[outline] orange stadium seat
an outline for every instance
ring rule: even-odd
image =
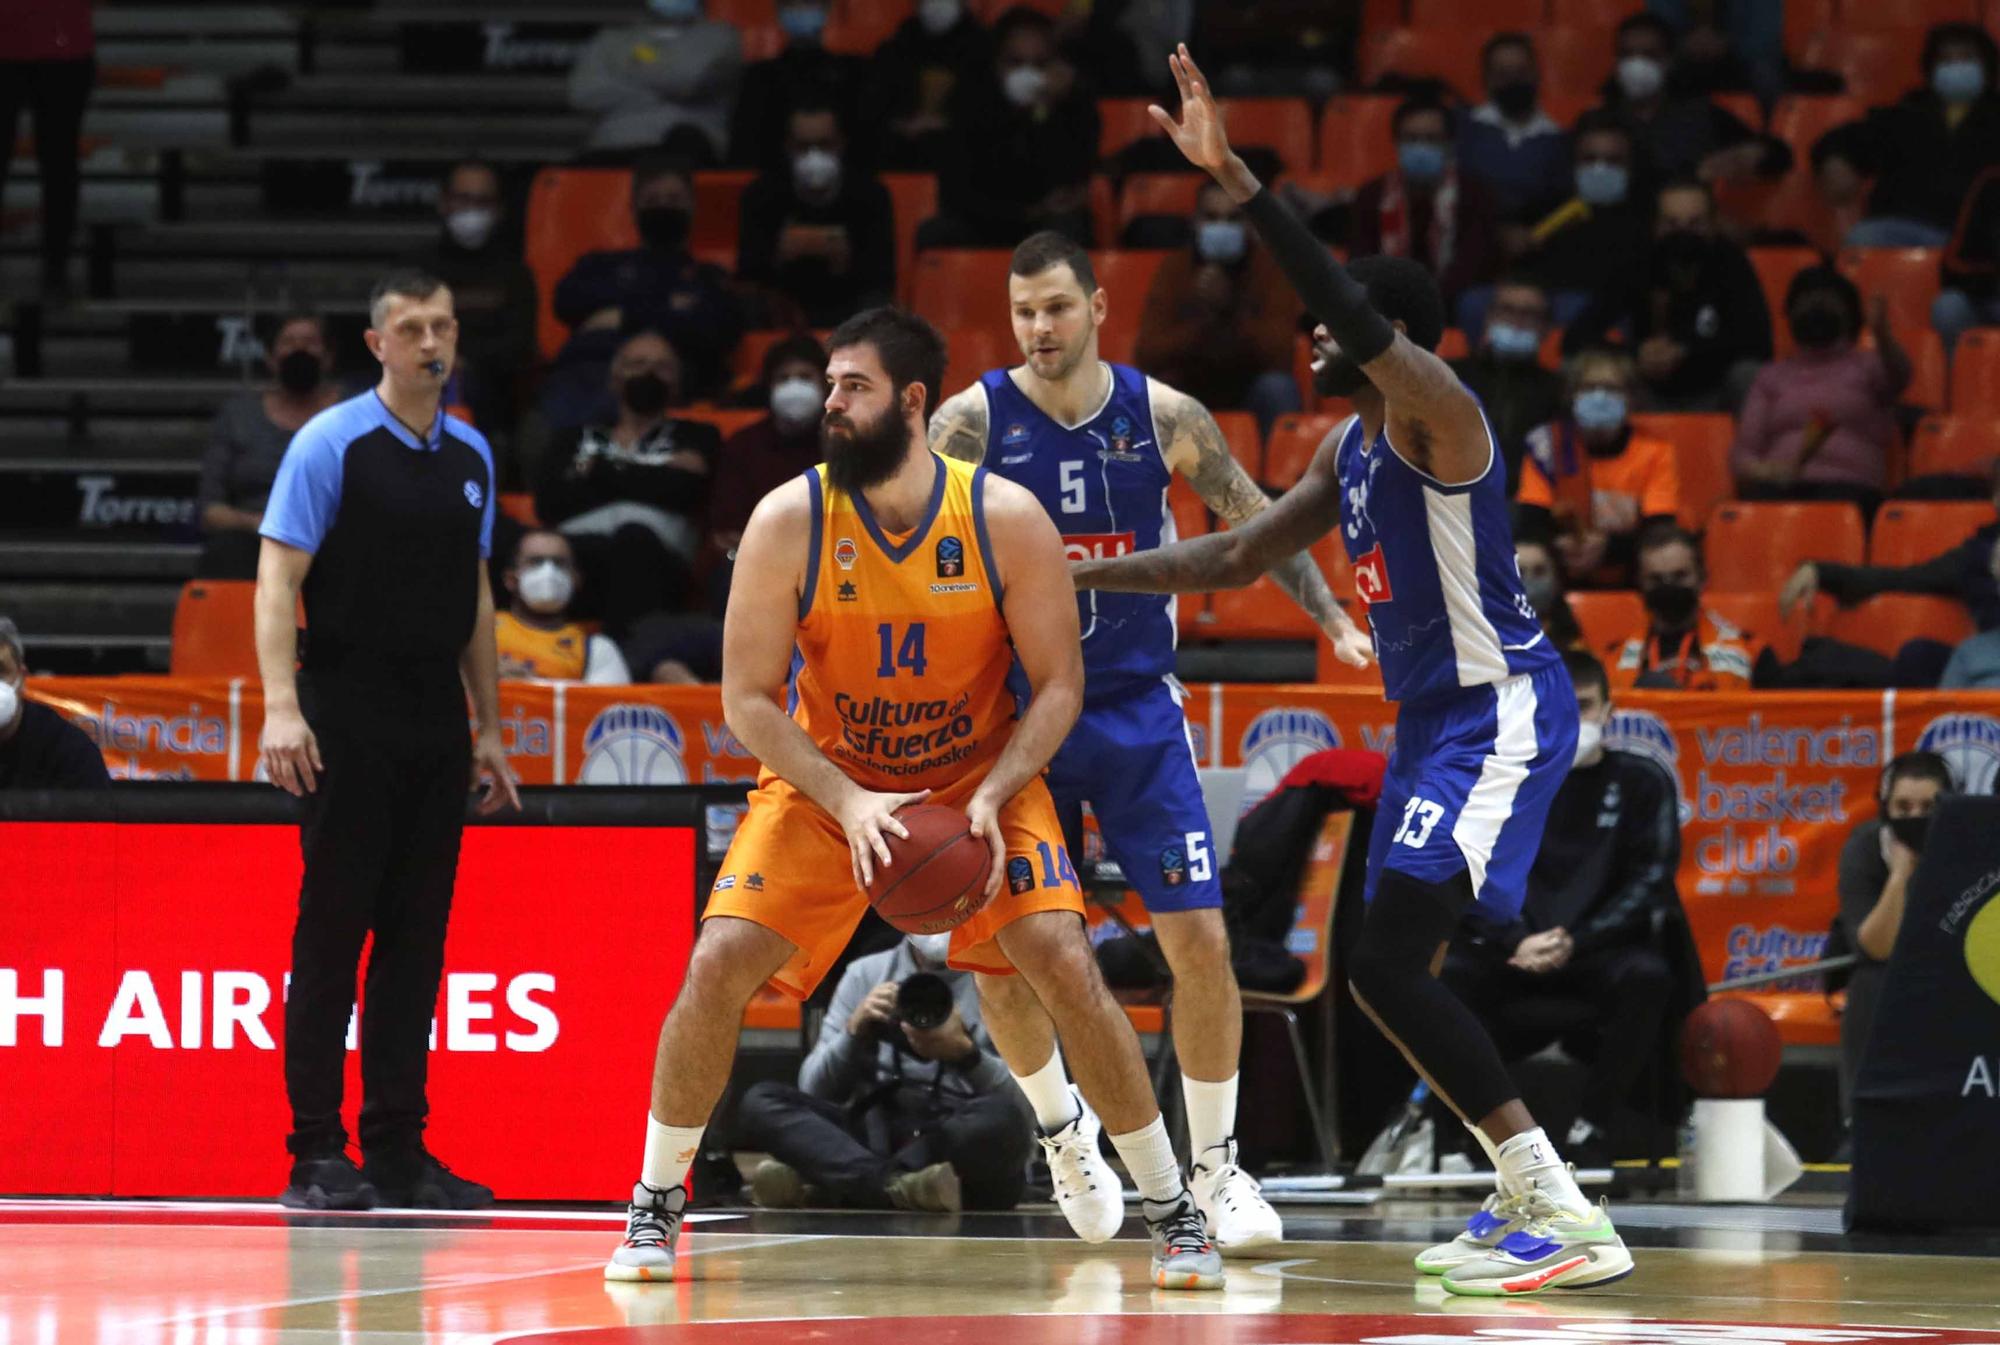
[[[912,288],[912,308],[939,328],[978,327],[1006,331],[1007,274],[1012,254],[1009,250],[929,249],[917,255]]]
[[[709,19],[743,28],[773,26],[777,23],[776,0],[708,0],[706,12]]]
[[[1442,334],[1435,352],[1439,358],[1449,361],[1465,358],[1471,351],[1470,343],[1464,331],[1456,327],[1448,327]]]
[[[1906,566],[1924,562],[1963,542],[1972,534],[1995,521],[1995,510],[1984,501],[1889,501],[1877,513],[1870,536],[1869,564],[1880,566]]]
[[[1831,26],[1836,20],[1837,0],[1787,0],[1782,6],[1783,44],[1786,54],[1796,62],[1801,60],[1818,33]]]
[[[1174,520],[1177,536],[1184,539],[1205,535],[1211,528],[1211,516],[1206,504],[1184,476],[1176,472],[1170,479],[1168,491],[1168,504]]]
[[[1305,172],[1314,165],[1314,130],[1311,112],[1306,102],[1298,98],[1232,98],[1222,100],[1224,119],[1232,144],[1238,147],[1263,147],[1273,151],[1286,169]]]
[[[722,437],[726,440],[740,430],[764,418],[769,412],[764,408],[728,408],[709,405],[698,405],[674,409],[672,416],[715,426]]]
[[[1844,248],[1838,256],[1838,268],[1860,289],[1865,313],[1879,294],[1888,300],[1891,326],[1901,341],[1909,342],[1916,333],[1929,329],[1931,304],[1939,289],[1940,249],[1916,247]]]
[[[1218,411],[1213,413],[1218,426],[1229,446],[1232,456],[1253,480],[1259,479],[1262,454],[1261,440],[1255,418],[1251,413],[1242,411]]]
[[[1170,172],[1166,173],[1134,173],[1125,180],[1118,202],[1116,225],[1119,233],[1137,217],[1151,215],[1185,218],[1192,216],[1200,190],[1211,180],[1206,175],[1192,172]]]
[[[1796,658],[1810,626],[1807,611],[1796,611],[1792,621],[1787,622],[1780,616],[1775,592],[1732,592],[1706,591],[1702,597],[1706,608],[1740,630],[1769,644],[1780,658],[1789,661]]]
[[[731,385],[738,389],[750,387],[761,378],[763,359],[771,347],[795,335],[815,335],[784,329],[761,329],[744,332],[731,356]],[[822,340],[826,333],[817,333]]]
[[[1769,125],[1770,133],[1790,146],[1799,165],[1809,169],[1812,149],[1820,137],[1833,128],[1861,118],[1868,110],[1867,101],[1851,94],[1786,96],[1778,101],[1772,112]]]
[[[1747,254],[1758,277],[1772,321],[1775,352],[1780,359],[1792,354],[1793,344],[1788,324],[1784,321],[1786,292],[1794,277],[1800,272],[1821,263],[1821,255],[1813,248],[1801,246],[1767,246],[1749,248]]]
[[[1338,187],[1353,189],[1388,171],[1395,164],[1396,152],[1391,129],[1393,113],[1400,100],[1394,96],[1358,95],[1336,97],[1328,101],[1320,118],[1318,172],[1331,178]]]
[[[1019,362],[1017,349],[1006,336],[989,326],[942,329],[947,347],[946,390],[944,395],[950,395],[968,386],[989,369],[1011,366]]]
[[[1983,482],[1989,479],[1996,458],[2000,458],[2000,428],[1988,417],[1931,415],[1920,422],[1912,441],[1909,465],[1909,476],[1958,475],[1977,477]]]
[[[896,277],[899,295],[906,299],[912,291],[916,258],[916,235],[920,225],[937,214],[937,180],[934,175],[915,173],[885,173],[879,178],[890,194],[896,238]]]
[[[1362,86],[1374,87],[1387,75],[1442,80],[1462,98],[1473,101],[1482,96],[1481,50],[1490,30],[1480,25],[1457,24],[1443,27],[1424,28],[1408,26],[1377,31],[1363,36],[1359,59]]]
[[[1554,25],[1589,26],[1613,29],[1625,19],[1644,10],[1644,0],[1549,0],[1547,20]]]
[[[709,170],[695,174],[695,214],[689,248],[699,259],[734,271],[739,237],[740,203],[744,192],[756,176],[750,170]]]
[[[1742,92],[1719,92],[1708,95],[1711,103],[1738,119],[1753,130],[1763,130],[1767,116],[1763,107],[1754,94]]]
[[[1262,575],[1246,587],[1216,592],[1211,597],[1209,610],[1197,618],[1194,629],[1204,639],[1281,640],[1310,639],[1316,638],[1317,628],[1311,618],[1267,575]]]
[[[1304,475],[1326,434],[1345,419],[1347,412],[1336,414],[1284,415],[1275,422],[1264,450],[1262,484],[1287,491]]]
[[[1115,362],[1130,363],[1133,357],[1146,298],[1154,278],[1168,253],[1157,250],[1113,250],[1093,252],[1091,258],[1100,287],[1106,291],[1108,300],[1106,319],[1099,332],[1100,352],[1103,358]]]
[[[1973,328],[1962,336],[1953,354],[1951,374],[1950,409],[1955,416],[2000,416],[2000,327]]]
[[[1923,30],[1933,25],[1948,22],[1977,23],[1980,18],[1980,0],[1846,0],[1840,5],[1839,22],[1841,27],[1851,29],[1874,29],[1897,28]]]
[[[745,1029],[775,1031],[797,1031],[801,1026],[802,1006],[799,1001],[766,986],[757,991],[746,1006],[741,1026]]]
[[[1543,86],[1571,93],[1594,93],[1610,78],[1615,62],[1615,41],[1613,27],[1596,25],[1561,25],[1533,34],[1541,64]]]
[[[1849,608],[1837,610],[1829,620],[1826,633],[1836,639],[1893,657],[1903,644],[1915,639],[1928,639],[1955,645],[1974,633],[1975,628],[1965,604],[1955,599],[1913,594],[1882,594]]]
[[[1776,592],[1800,562],[1811,559],[1859,565],[1864,555],[1864,532],[1859,511],[1848,503],[1726,503],[1718,506],[1710,517],[1704,546],[1709,589],[1719,592]]]
[[[915,11],[915,0],[833,0],[828,12],[822,41],[829,53],[871,56]]]
[[[1840,23],[1821,31],[1807,46],[1805,64],[1835,70],[1843,76],[1848,94],[1871,106],[1893,104],[1923,79],[1919,60],[1925,34],[1922,28],[1887,28],[1856,30],[1848,27],[1844,5]]]
[[[1110,159],[1136,141],[1161,132],[1146,109],[1153,100],[1145,98],[1105,98],[1098,101],[1100,124],[1099,160]]]
[[[1720,216],[1754,238],[1760,234],[1797,234],[1811,248],[1825,254],[1836,249],[1846,228],[1859,218],[1859,204],[1837,213],[1824,199],[1809,167],[1797,167],[1776,182],[1747,178],[1720,179],[1712,184]],[[1789,340],[1788,334],[1780,333],[1779,340]]]
[[[622,169],[543,168],[536,173],[530,190],[524,228],[524,256],[539,289],[538,343],[545,358],[555,356],[569,332],[554,316],[553,297],[557,284],[583,254],[596,250],[634,248],[639,242],[629,206],[630,172]]]
[[[1571,612],[1578,622],[1587,648],[1603,657],[1605,651],[1647,627],[1648,620],[1642,600],[1635,591],[1627,590],[1570,591],[1567,598]]]
[[[1918,330],[1899,329],[1896,334],[1910,359],[1912,367],[1911,379],[1901,395],[1900,401],[1928,410],[1943,411],[1948,405],[1947,387],[1949,362],[1940,335],[1933,329],[1925,327]],[[1873,346],[1872,337],[1866,344]]]
[[[497,505],[500,513],[520,524],[525,528],[536,528],[540,526],[532,492],[521,491],[517,492],[504,492],[497,496]]]
[[[1701,528],[1717,503],[1734,498],[1734,482],[1728,461],[1735,434],[1733,417],[1725,413],[1694,413],[1690,414],[1641,414],[1631,417],[1635,431],[1665,439],[1674,446],[1680,484],[1679,522],[1693,531]]]
[[[1730,997],[1743,999],[1759,1007],[1777,1026],[1785,1047],[1833,1047],[1839,1045],[1841,1016],[1835,1002],[1823,993],[1806,991],[1748,992],[1730,992]]]
[[[1407,23],[1414,27],[1476,27],[1487,32],[1503,29],[1524,29],[1538,27],[1546,20],[1545,0],[1408,0]]]
[[[184,584],[177,602],[171,629],[170,673],[176,677],[256,678],[259,674],[254,633],[254,581],[196,579]],[[298,620],[304,625],[303,606],[301,601]]]

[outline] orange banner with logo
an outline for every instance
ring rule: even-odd
[[[1874,815],[1879,770],[1896,753],[1922,747],[1943,753],[1964,790],[1991,793],[2000,774],[2000,693],[1889,692],[1708,694],[1631,692],[1616,702],[1606,744],[1650,757],[1674,778],[1684,827],[1680,888],[1710,980],[1809,962],[1820,956],[1837,903],[1837,858],[1853,825]],[[500,688],[502,742],[523,781],[536,784],[667,784],[751,781],[758,766],[726,728],[716,686],[595,686],[509,682]],[[124,677],[34,679],[28,693],[79,723],[100,746],[116,778],[232,780],[257,779],[256,746],[263,711],[258,685],[240,680]],[[1246,807],[1267,793],[1299,759],[1326,747],[1393,751],[1396,710],[1374,691],[1313,686],[1208,684],[1189,687],[1184,705],[1202,764],[1247,767]]]

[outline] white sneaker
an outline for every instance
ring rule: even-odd
[[[675,1247],[684,1216],[687,1193],[684,1185],[664,1191],[636,1182],[628,1210],[627,1235],[605,1268],[605,1279],[613,1281],[666,1282],[673,1281],[676,1261]]]
[[[1485,1297],[1507,1297],[1536,1293],[1552,1288],[1578,1289],[1610,1283],[1633,1273],[1634,1261],[1615,1229],[1603,1201],[1585,1213],[1559,1207],[1542,1191],[1530,1191],[1521,1202],[1529,1218],[1520,1230],[1502,1239],[1484,1256],[1448,1270],[1442,1278],[1443,1289],[1452,1294]]]
[[[1414,1259],[1415,1268],[1425,1275],[1441,1275],[1458,1266],[1483,1258],[1507,1236],[1522,1229],[1528,1218],[1525,1206],[1518,1197],[1508,1196],[1496,1191],[1487,1197],[1480,1208],[1469,1219],[1466,1226],[1452,1241],[1428,1248]]]
[[[1070,1091],[1079,1109],[1077,1117],[1053,1135],[1038,1135],[1052,1178],[1056,1201],[1076,1235],[1087,1243],[1100,1243],[1115,1237],[1125,1218],[1122,1184],[1100,1154],[1101,1122],[1073,1085]]]
[[[1242,1256],[1283,1242],[1282,1218],[1262,1196],[1258,1183],[1236,1164],[1237,1146],[1233,1137],[1202,1152],[1194,1166],[1189,1185],[1215,1245],[1224,1256]]]

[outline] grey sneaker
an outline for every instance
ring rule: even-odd
[[[1142,1200],[1141,1207],[1152,1241],[1152,1272],[1154,1284],[1161,1289],[1220,1289],[1224,1287],[1223,1261],[1211,1243],[1202,1215],[1191,1193],[1184,1188],[1174,1200],[1165,1202]]]
[[[671,1281],[674,1277],[676,1244],[688,1196],[684,1185],[663,1191],[640,1182],[634,1185],[625,1239],[605,1268],[605,1279],[623,1281]]]
[[[753,1203],[760,1207],[770,1209],[792,1209],[801,1207],[805,1202],[805,1184],[797,1170],[778,1160],[767,1158],[759,1163],[751,1175],[750,1184]]]
[[[956,1214],[963,1208],[961,1184],[955,1169],[948,1163],[938,1163],[916,1171],[897,1174],[886,1183],[886,1191],[897,1209]]]

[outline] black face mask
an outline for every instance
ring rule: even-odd
[[[1312,373],[1315,390],[1322,396],[1348,397],[1368,384],[1369,380],[1358,364],[1343,354],[1325,358],[1320,367]]]
[[[671,398],[671,386],[656,374],[648,372],[635,375],[625,381],[620,389],[623,403],[634,413],[641,416],[653,416],[665,410]]]
[[[648,206],[636,212],[636,223],[641,238],[649,249],[664,252],[677,252],[684,248],[691,227],[691,212],[684,208],[675,206]]]
[[[1789,317],[1790,328],[1797,344],[1804,348],[1816,350],[1830,348],[1839,343],[1845,333],[1845,323],[1841,316],[1830,308],[1816,304],[1803,306]]]
[[[294,350],[277,363],[276,374],[279,385],[287,392],[294,395],[303,395],[311,392],[317,388],[323,376],[323,366],[319,357],[306,350]]]
[[[1694,616],[1699,606],[1700,596],[1696,587],[1680,584],[1661,584],[1643,588],[1641,594],[1645,607],[1658,623],[1670,629],[1681,628]]]
[[[1929,815],[1922,816],[1892,817],[1884,819],[1884,823],[1895,839],[1915,852],[1922,853],[1931,819]]]
[[[1490,90],[1491,101],[1504,117],[1510,120],[1521,120],[1535,107],[1538,94],[1538,83],[1532,80],[1520,80],[1497,85]]]
[[[1698,270],[1711,252],[1712,239],[1687,229],[1675,229],[1659,237],[1654,243],[1654,254],[1657,265],[1668,272]]]

